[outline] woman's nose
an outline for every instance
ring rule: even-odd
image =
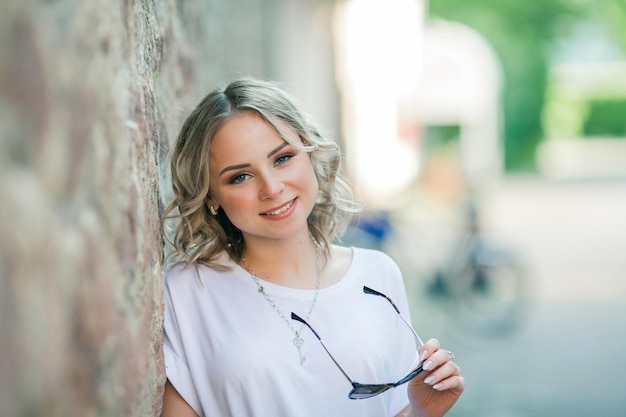
[[[273,176],[267,176],[262,179],[260,190],[259,188],[259,198],[263,200],[275,198],[277,196],[282,192],[284,188],[284,184],[280,179]]]

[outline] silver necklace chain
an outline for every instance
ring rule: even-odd
[[[306,360],[306,357],[302,355],[302,349],[304,341],[300,335],[300,333],[304,326],[303,323],[298,330],[295,328],[292,323],[265,290],[260,280],[253,271],[246,259],[242,256],[242,261],[252,278],[258,286],[258,292],[263,294],[264,297],[270,305],[284,321],[294,334],[292,341],[298,350],[300,362],[302,366]],[[321,276],[321,267],[320,246],[316,240],[311,236],[316,248],[316,286],[314,296],[306,316],[306,322],[310,319],[313,310],[316,305],[319,295]]]

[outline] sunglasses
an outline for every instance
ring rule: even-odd
[[[296,314],[292,312],[291,318],[302,323],[308,327],[317,338],[324,349],[341,372],[348,380],[351,384],[353,388],[348,395],[348,398],[358,400],[373,397],[389,390],[397,387],[409,381],[418,375],[423,370],[421,365],[396,382],[383,384],[364,384],[356,382],[347,374],[330,352],[317,332],[303,319]],[[411,330],[416,340],[419,347],[423,346],[423,342],[417,333],[407,320],[401,313],[393,301],[388,296],[370,288],[364,286],[362,291],[366,294],[375,295],[385,298],[393,307],[404,322]]]

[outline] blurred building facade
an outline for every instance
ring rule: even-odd
[[[556,42],[551,50],[551,64],[546,95],[546,105],[543,112],[543,123],[546,136],[537,153],[538,169],[544,177],[557,180],[600,180],[626,178],[626,78],[626,53],[609,34],[603,24],[589,17],[575,24],[569,35]]]

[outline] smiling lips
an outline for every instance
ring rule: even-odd
[[[292,200],[286,204],[274,210],[263,213],[262,214],[262,215],[269,216],[277,216],[288,211],[294,204],[295,200],[296,199]]]

